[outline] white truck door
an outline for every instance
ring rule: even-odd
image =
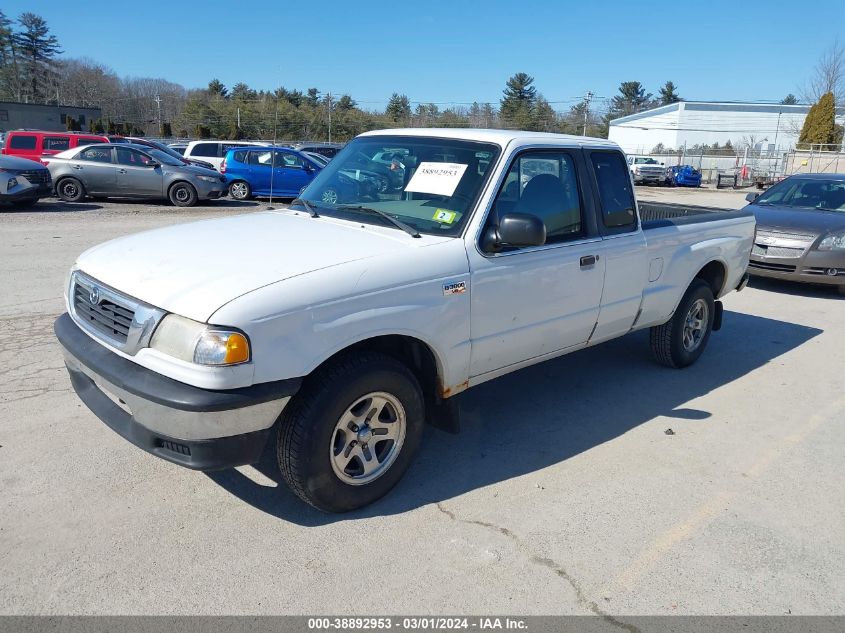
[[[586,343],[597,321],[602,292],[605,264],[600,254],[601,240],[594,230],[584,203],[585,193],[579,174],[584,168],[580,150],[525,150],[513,158],[485,224],[485,229],[507,213],[528,213],[540,217],[546,225],[547,237],[545,245],[525,248],[507,248],[497,253],[482,252],[480,244],[473,241],[467,245],[471,274],[471,334],[472,344],[470,376],[474,377],[511,365]]]
[[[600,342],[628,332],[634,323],[641,305],[643,290],[648,284],[648,251],[643,232],[639,224],[629,169],[623,156],[619,151],[586,150],[587,167],[592,173],[592,184],[595,189],[599,230],[604,235],[602,252],[605,260],[605,280],[600,312],[591,343]]]

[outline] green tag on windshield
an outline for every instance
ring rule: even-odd
[[[432,219],[438,222],[445,224],[452,224],[455,220],[457,213],[453,211],[444,209],[437,208]]]

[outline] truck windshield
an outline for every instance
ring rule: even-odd
[[[387,226],[394,226],[376,213],[362,211],[360,207],[368,207],[390,215],[422,233],[451,236],[460,234],[499,155],[500,147],[493,144],[454,139],[407,136],[373,136],[358,138],[349,143],[316,177],[300,196],[323,214]]]
[[[754,205],[772,205],[792,207],[802,209],[814,209],[845,212],[845,180],[829,180],[793,177],[785,180],[773,186],[754,201]]]

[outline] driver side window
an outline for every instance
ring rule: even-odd
[[[574,160],[567,152],[529,151],[518,156],[512,163],[494,203],[494,211],[488,223],[509,213],[531,214],[541,219],[546,227],[546,244],[575,240],[584,236],[583,210]]]

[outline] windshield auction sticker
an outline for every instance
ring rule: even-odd
[[[421,162],[405,189],[406,192],[413,192],[447,196],[452,196],[466,169],[468,164],[433,162]]]

